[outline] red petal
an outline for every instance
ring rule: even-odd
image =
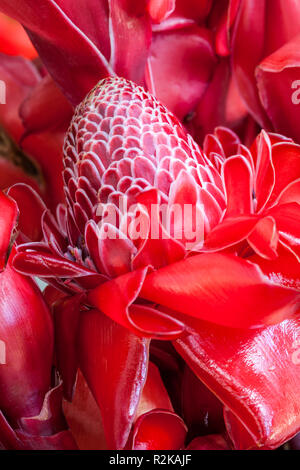
[[[148,275],[145,280],[140,295],[144,298],[190,316],[221,324],[238,328],[272,323],[280,321],[284,318],[293,314],[299,307],[299,295],[296,290],[285,289],[271,282],[264,276],[257,266],[233,255],[217,254],[200,254],[168,266]]]
[[[251,168],[246,159],[241,156],[234,156],[225,160],[223,167],[223,176],[226,190],[227,204],[226,217],[235,216],[253,213],[253,177]]]
[[[41,225],[41,218],[47,207],[37,193],[30,187],[24,184],[16,184],[10,188],[9,187],[8,193],[17,203],[19,208],[20,214],[18,221],[18,229],[31,241],[40,241],[43,236]],[[31,216],[27,217],[30,212]]]
[[[1,358],[0,375],[0,407],[5,411],[6,417],[14,422],[24,416],[31,416],[40,412],[45,394],[48,390],[50,385],[53,349],[53,330],[51,316],[39,290],[30,278],[26,278],[13,270],[8,263],[6,268],[0,275],[0,320]]]
[[[141,416],[137,421],[134,427],[132,441],[132,450],[179,450],[183,448],[186,435],[187,429],[182,419],[174,413],[170,411],[155,409]]]
[[[117,75],[125,77],[138,83],[143,79],[145,66],[151,39],[151,29],[150,20],[146,12],[146,4],[145,0],[137,2],[130,0],[109,0],[109,21],[110,31],[111,51],[110,64]]]
[[[46,67],[73,104],[78,104],[99,79],[110,74],[111,70],[105,57],[95,45],[88,36],[89,31],[83,31],[79,28],[85,20],[83,15],[76,9],[72,11],[69,4],[61,5],[49,0],[45,0],[38,4],[33,0],[28,0],[25,5],[22,1],[11,2],[5,0],[1,2],[1,10],[24,25],[30,37]],[[94,8],[93,18],[100,19],[103,13],[103,8],[100,3],[93,1],[89,8]],[[86,2],[84,6],[80,3],[79,8],[87,9]],[[84,68],[85,73],[81,73]]]
[[[80,370],[78,370],[74,395],[72,403],[65,401],[63,403],[63,408],[65,416],[71,431],[80,450],[102,450],[106,449],[105,439],[100,411],[85,380],[84,379]]]
[[[234,245],[243,240],[249,235],[257,223],[259,219],[259,217],[255,215],[243,216],[227,218],[216,226],[214,228],[207,236],[205,240],[204,247],[204,251],[218,251],[228,247]]]
[[[7,106],[0,106],[0,121],[2,126],[13,139],[18,142],[24,131],[23,125],[18,111],[21,104],[33,87],[37,85],[40,79],[38,71],[30,61],[20,57],[12,57],[2,54],[0,57],[0,63],[1,79],[5,82],[6,88],[6,98]]]
[[[300,179],[297,179],[285,187],[278,197],[276,204],[277,205],[295,202],[299,204],[300,206]]]
[[[235,450],[259,450],[257,449],[266,450],[271,450],[270,447],[264,446],[258,448],[255,441],[252,436],[243,425],[235,415],[226,407],[224,410],[224,418],[226,425],[226,429],[229,436],[231,440],[234,445]]]
[[[272,146],[272,159],[275,172],[275,184],[271,196],[270,200],[270,204],[276,200],[276,199],[285,188],[296,179],[300,178],[300,146],[293,143],[283,142],[284,143],[279,143]]]
[[[4,158],[0,155],[0,189],[5,190],[12,185],[16,183],[24,183],[31,186],[36,190],[39,191],[38,182],[31,176],[26,174],[21,167],[16,166],[13,162]]]
[[[273,190],[275,182],[275,172],[272,159],[272,152],[271,143],[269,137],[263,130],[256,139],[254,145],[253,144],[254,150],[252,153],[256,154],[256,166],[255,189],[255,196],[257,200],[257,206],[256,210],[262,210],[265,206],[268,201],[271,194]]]
[[[64,278],[73,277],[98,276],[96,273],[74,262],[70,261],[66,258],[59,257],[48,253],[38,252],[29,252],[21,252],[16,255],[13,261],[13,265],[15,269],[26,274],[30,274],[43,277],[60,277]]]
[[[268,214],[272,216],[276,221],[277,229],[282,232],[286,234],[288,240],[293,244],[298,245],[299,243],[298,241],[300,237],[300,221],[299,217],[300,213],[300,205],[294,202],[292,203],[282,204],[278,206],[275,206],[268,211]]]
[[[255,331],[237,330],[222,327],[203,322],[198,327],[199,335],[190,336],[186,339],[176,341],[175,346],[196,374],[238,418],[252,436],[256,445],[276,448],[300,430],[300,406],[299,393],[300,389],[299,360],[299,348],[300,320],[299,315],[292,320],[287,320],[279,324]]]
[[[173,317],[148,306],[137,305],[132,303],[137,299],[148,269],[144,268],[118,277],[111,281],[106,282],[88,293],[88,298],[89,302],[122,326],[128,328],[139,336],[153,337],[157,337],[161,339],[172,339],[182,334],[185,329],[184,324],[180,321]]]
[[[188,366],[185,366],[183,375],[181,396],[182,408],[182,416],[189,429],[189,439],[201,435],[205,435],[215,433],[222,433],[225,429],[223,417],[223,405],[216,397],[194,374]]]
[[[44,130],[62,128],[64,130],[69,123],[73,114],[73,108],[49,75],[47,75],[41,80],[37,86],[33,88],[22,104],[19,112],[26,130],[26,134],[33,133]]]
[[[176,0],[150,0],[148,4],[148,11],[150,15],[153,22],[155,23],[159,23],[165,19],[174,11],[176,3]]]
[[[192,111],[199,102],[206,88],[215,63],[211,40],[207,30],[192,25],[191,27],[178,30],[163,32],[155,34],[152,42],[148,64],[148,74],[146,79],[148,88],[165,105],[181,119],[187,114]]]
[[[300,22],[299,5],[292,0],[285,1],[277,0],[272,1],[272,4],[265,0],[242,0],[237,17],[232,43],[233,71],[241,94],[254,118],[259,122],[262,127],[270,128],[271,124],[264,110],[258,95],[257,84],[255,77],[255,69],[263,58],[274,52],[299,33]],[[270,110],[277,108],[277,115],[286,120],[291,124],[292,116],[281,112],[287,109],[291,101],[287,95],[290,91],[290,83],[286,82],[280,73],[281,77],[278,81],[279,88],[281,80],[281,93],[275,93],[272,83],[268,83],[261,95],[262,102],[271,118]],[[287,100],[283,103],[281,98],[285,96]],[[247,47],[251,40],[251,48]],[[294,122],[294,128],[298,125]],[[278,72],[280,67],[278,63]]]
[[[72,399],[74,386],[78,364],[78,355],[76,345],[76,341],[78,329],[80,313],[80,306],[83,296],[79,294],[62,300],[54,305],[53,308],[55,331],[56,353],[57,367],[61,375],[63,382],[64,395],[70,402]]]
[[[98,311],[89,311],[82,314],[79,331],[79,341],[80,367],[99,406],[101,411],[108,448],[113,449],[121,449],[125,446],[134,418],[140,395],[146,378],[148,357],[148,341],[139,338],[114,322]]]
[[[7,54],[13,56],[20,56],[25,57],[29,59],[36,59],[37,54],[26,34],[21,24],[7,17],[6,15],[0,14],[1,36],[1,53]]]
[[[277,248],[279,237],[276,227],[275,220],[271,217],[265,217],[258,221],[258,222],[253,230],[246,239],[255,252],[261,256],[269,259],[273,259],[278,256],[277,252]]]

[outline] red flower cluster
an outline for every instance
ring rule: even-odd
[[[23,24],[40,57],[35,64],[23,58],[0,56],[0,78],[6,85],[6,103],[0,111],[0,184],[6,193],[0,193],[0,380],[0,444],[7,449],[273,449],[282,446],[297,447],[296,436],[300,429],[300,159],[297,81],[300,14],[294,1],[258,0],[183,1],[179,0],[131,0],[70,2],[63,1],[0,0],[0,9]],[[49,284],[42,294],[31,277],[41,278]],[[253,41],[252,50],[245,49]]]

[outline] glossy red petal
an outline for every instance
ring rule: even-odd
[[[295,202],[299,204],[300,206],[300,179],[297,179],[286,186],[280,194],[276,202],[278,205],[288,203]]]
[[[121,449],[125,446],[134,419],[140,396],[146,379],[148,358],[148,341],[139,338],[114,322],[98,311],[88,311],[81,316],[78,347],[80,358],[80,367],[100,408],[108,447],[112,449]]]
[[[16,255],[13,261],[13,266],[17,271],[43,277],[80,277],[91,276],[98,279],[98,274],[76,263],[65,258],[50,254],[46,252],[29,252],[21,252]]]
[[[212,6],[212,0],[204,0],[200,2],[197,0],[191,0],[187,2],[183,0],[176,0],[176,15],[181,16],[186,16],[187,18],[191,18],[200,23],[200,22],[204,21],[209,13]]]
[[[239,328],[274,323],[292,315],[299,307],[299,293],[295,290],[285,289],[273,283],[265,277],[256,265],[232,255],[218,254],[200,254],[168,266],[148,275],[145,280],[140,295],[141,297],[187,315],[220,324]]]
[[[146,382],[144,386],[140,400],[137,411],[136,418],[152,410],[159,408],[171,411],[174,411],[173,407],[160,375],[158,367],[153,363],[149,361],[148,372]]]
[[[284,232],[287,239],[292,244],[298,245],[298,240],[300,236],[300,222],[299,218],[300,212],[300,204],[293,202],[275,206],[268,211],[268,214],[272,216],[276,221],[277,228],[280,232]]]
[[[113,280],[107,282],[102,286],[97,287],[88,293],[88,300],[92,305],[102,311],[111,318],[111,319],[124,326],[128,326],[127,313],[128,307],[135,301],[138,296],[147,272],[147,268],[146,268],[120,276]]]
[[[181,335],[185,331],[185,326],[181,321],[150,306],[133,304],[138,297],[148,269],[144,268],[118,277],[99,286],[92,290],[88,294],[88,301],[94,306],[110,317],[110,318],[139,336],[154,337],[162,339],[173,339]]]
[[[155,409],[141,416],[136,422],[133,430],[132,445],[132,450],[179,450],[183,448],[186,435],[187,429],[182,419],[174,413],[170,411]]]
[[[198,326],[199,334],[175,341],[176,348],[196,374],[238,418],[250,433],[257,446],[265,446],[276,448],[296,433],[300,429],[299,386],[299,341],[300,329],[299,314],[293,319],[284,321],[276,325],[257,330],[237,330],[214,325],[203,322]]]

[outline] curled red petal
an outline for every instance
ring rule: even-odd
[[[147,377],[142,393],[136,414],[136,418],[146,413],[157,408],[173,411],[173,407],[167,392],[164,385],[158,368],[155,364],[150,361],[149,363]]]
[[[258,221],[255,227],[252,232],[248,235],[247,240],[250,245],[254,250],[259,255],[268,259],[273,259],[278,256],[277,247],[279,239],[279,235],[277,231],[275,219],[271,217],[264,217]]]
[[[133,429],[132,444],[132,450],[179,450],[183,448],[187,430],[186,426],[181,418],[173,412],[167,410],[155,409],[139,417]]]
[[[218,399],[191,370],[188,366],[185,366],[182,379],[181,396],[182,416],[188,427],[188,436],[189,440],[200,435],[206,435],[216,433],[221,433],[225,431],[223,416],[223,405]]]
[[[0,271],[3,270],[9,255],[9,250],[12,238],[12,232],[15,227],[18,215],[18,208],[16,202],[12,199],[0,191]]]
[[[15,269],[26,274],[30,274],[43,277],[83,277],[90,276],[98,278],[99,276],[94,272],[76,263],[65,258],[50,254],[46,252],[20,252],[14,257],[13,264]]]
[[[299,293],[295,290],[289,288],[285,289],[273,283],[263,275],[258,266],[232,255],[218,254],[200,254],[170,265],[148,275],[145,280],[140,295],[141,297],[187,315],[220,324],[238,328],[274,323],[292,315],[299,309]]]
[[[124,275],[107,282],[92,290],[88,294],[88,299],[90,303],[121,325],[129,329],[139,336],[154,337],[162,339],[173,339],[181,335],[185,331],[185,326],[181,321],[150,306],[133,304],[138,297],[140,291],[146,275],[148,268],[144,268]]]

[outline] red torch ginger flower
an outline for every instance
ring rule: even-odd
[[[205,138],[203,152],[173,114],[142,88],[122,78],[110,78],[99,83],[76,110],[64,146],[64,174],[66,205],[58,208],[56,220],[26,185],[16,185],[8,192],[22,206],[26,195],[41,216],[41,240],[37,235],[30,244],[19,246],[13,265],[18,271],[43,277],[67,294],[77,293],[56,305],[55,319],[58,325],[59,367],[65,382],[65,393],[70,399],[78,364],[100,406],[109,447],[123,448],[126,444],[146,376],[148,338],[171,339],[194,371],[229,409],[225,422],[237,447],[240,434],[248,446],[276,447],[297,432],[300,426],[299,379],[296,361],[284,369],[280,358],[283,353],[289,358],[299,331],[298,315],[300,297],[298,272],[300,147],[280,135],[260,133],[250,152],[232,131],[221,127]],[[187,233],[172,211],[175,205],[189,207],[192,223]],[[116,404],[111,394],[100,385],[104,382],[110,383],[116,394],[121,393],[123,407]],[[165,227],[158,211],[163,203],[169,210]],[[191,226],[202,236],[191,241]],[[279,413],[277,403],[284,394],[285,400]],[[21,219],[20,226],[29,238],[28,230]],[[117,218],[106,221],[111,209]],[[127,373],[122,376],[122,363]],[[136,233],[142,224],[144,231]]]

